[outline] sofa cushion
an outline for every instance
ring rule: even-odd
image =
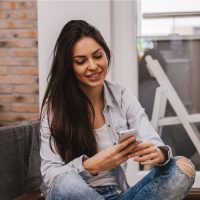
[[[0,199],[5,199],[7,200],[12,199],[25,193],[40,187],[42,180],[40,170],[40,157],[39,153],[40,145],[40,140],[39,121],[32,122],[28,122],[19,124],[6,127],[1,127],[0,130],[0,176],[1,174],[0,181]]]

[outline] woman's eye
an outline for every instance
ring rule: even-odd
[[[84,64],[84,60],[79,60],[81,61],[75,61],[76,64],[80,65]]]
[[[99,59],[103,56],[101,55],[95,55],[94,57],[95,59]]]

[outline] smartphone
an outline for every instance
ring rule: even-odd
[[[120,131],[119,136],[119,143],[123,142],[123,141],[132,136],[137,136],[137,130],[135,129],[129,129],[131,130],[126,130]]]

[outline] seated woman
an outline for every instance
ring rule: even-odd
[[[109,67],[111,57],[109,49],[100,32],[93,26],[82,20],[72,20],[64,26],[57,40],[54,50],[52,64],[48,79],[48,84],[42,105],[41,118],[41,171],[46,189],[46,199],[51,200],[79,200],[101,200],[105,199],[112,200],[116,199],[125,200],[166,200],[171,199],[176,200],[183,199],[193,185],[195,177],[195,170],[193,165],[187,158],[181,157],[172,157],[170,147],[165,145],[159,136],[152,127],[143,109],[135,97],[125,88],[119,85],[105,80]],[[128,159],[132,159],[142,165],[148,165],[152,166],[151,172],[147,175],[138,183],[131,187],[127,184],[125,173]],[[132,129],[137,129],[138,137],[133,136],[119,143],[119,132],[123,130]]]

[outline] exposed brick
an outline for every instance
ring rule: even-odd
[[[40,116],[39,117],[39,113],[37,114],[30,114],[29,120],[30,119],[32,121],[39,120]]]
[[[7,39],[20,38],[18,39],[27,38],[31,38],[36,39],[37,37],[37,31],[34,29],[1,29],[0,32],[0,39],[5,41]]]
[[[24,57],[18,58],[20,57],[13,57],[11,58],[7,57],[1,57],[0,61],[0,65],[3,66],[36,66],[37,64],[37,60],[31,57],[28,58]]]
[[[0,102],[3,103],[34,103],[35,101],[34,96],[28,95],[29,96],[21,95],[14,95],[16,96],[12,95],[6,95],[0,94]]]
[[[28,115],[25,113],[21,113],[5,112],[0,112],[0,121],[3,122],[11,122],[24,121],[28,121],[29,119],[29,115]]]
[[[39,94],[39,88],[38,84],[33,85],[33,84],[31,85],[22,85],[14,86],[13,91],[13,92],[21,94]]]
[[[37,79],[36,81],[35,77],[24,76],[14,75],[9,75],[5,76],[0,76],[0,84],[31,84],[36,83]]]
[[[6,28],[7,29],[25,28],[32,28],[37,27],[37,23],[36,20],[12,20],[8,19],[10,20],[1,20],[0,23],[0,29]]]
[[[9,56],[14,57],[38,57],[38,52],[37,48],[22,48],[24,49],[19,48],[15,49],[13,47],[10,51],[9,49]],[[0,56],[1,54],[1,48],[0,50]],[[4,53],[5,55],[5,50]]]
[[[0,31],[0,37],[1,41],[3,39],[9,39],[13,37],[12,31],[8,30],[2,29]]]
[[[0,94],[7,94],[12,93],[13,89],[12,91],[13,87],[14,86],[8,85],[0,85]],[[1,99],[0,101],[1,103]]]
[[[37,33],[37,0],[0,0],[0,126],[23,121],[38,120],[39,118],[39,101],[38,70]]]
[[[36,104],[14,104],[11,106],[11,110],[15,112],[25,112],[38,113],[39,111],[39,106]]]
[[[39,95],[35,97],[35,104],[36,102],[39,106]],[[39,93],[38,92],[38,94],[39,94]]]
[[[28,30],[30,31],[21,31],[15,34],[18,34],[18,37],[21,38],[37,38],[37,31],[33,30]]]
[[[9,55],[8,54],[9,52],[4,49],[1,49],[0,47],[0,57],[4,57]]]
[[[0,75],[7,75],[8,72],[7,68],[3,67],[0,67]]]
[[[9,18],[12,19],[28,20],[36,20],[37,18],[37,11],[35,10],[16,10],[18,11],[14,10],[16,11],[10,11],[9,14]],[[6,18],[6,15],[5,16]]]
[[[5,11],[1,10],[0,11],[0,20],[9,18],[9,13]]]
[[[38,68],[36,67],[10,67],[9,70],[10,74],[14,74],[29,75],[38,75]]]
[[[10,111],[10,105],[5,104],[4,106],[4,104],[0,104],[0,112],[6,112]]]
[[[38,52],[37,48],[0,48],[0,57],[5,57],[5,58],[7,57],[9,59],[13,59],[10,57],[35,57],[33,58],[37,60],[38,56]]]
[[[37,40],[31,39],[14,39],[10,40],[4,40],[0,41],[0,48],[4,47],[5,48],[13,48],[17,47],[21,48],[28,47],[36,47],[37,45]]]
[[[17,9],[28,9],[33,7],[33,1],[23,1],[19,0],[21,1],[17,0],[19,1],[0,1],[0,8],[3,9],[14,9],[12,10]]]

